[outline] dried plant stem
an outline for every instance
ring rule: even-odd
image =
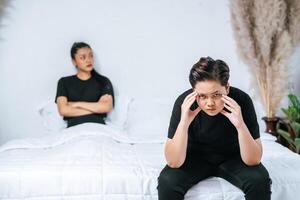
[[[300,0],[230,0],[231,21],[237,46],[237,53],[246,65],[248,65],[253,76],[258,93],[261,98],[267,117],[275,117],[280,101],[286,94],[288,85],[287,80],[289,73],[288,61],[295,48],[299,43],[300,39]]]

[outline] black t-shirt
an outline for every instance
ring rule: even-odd
[[[191,123],[188,130],[188,141],[187,154],[196,155],[212,155],[231,156],[239,154],[240,150],[239,147],[237,130],[227,117],[220,113],[214,116],[207,115],[204,111],[200,111],[193,121]],[[253,138],[256,139],[260,137],[259,128],[255,111],[252,101],[249,95],[237,88],[231,87],[228,96],[234,99],[238,103],[241,108],[243,119]],[[170,122],[168,132],[168,138],[172,139],[175,133],[181,117],[181,106],[186,96],[194,91],[191,89],[186,91],[177,98],[174,105]],[[198,106],[195,101],[190,110],[195,110]]]
[[[76,75],[61,78],[58,82],[57,91],[55,102],[59,96],[63,96],[67,97],[68,101],[73,102],[79,101],[92,102],[97,102],[101,96],[107,94],[112,95],[113,99],[114,99],[113,89],[112,85],[110,81],[107,77],[101,75],[96,77],[92,76],[87,80],[83,80],[79,79]],[[87,122],[92,122],[105,124],[104,119],[106,117],[106,113],[96,114],[94,113],[86,115],[74,117],[64,117],[64,120],[67,120],[68,127]]]

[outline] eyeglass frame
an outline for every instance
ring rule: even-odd
[[[200,102],[204,103],[202,102],[207,102],[207,101],[210,97],[214,102],[219,100],[221,99],[224,94],[225,96],[225,94],[219,91],[216,91],[216,92],[210,95],[210,96],[203,94],[197,94],[198,98],[195,100],[199,103]],[[206,99],[203,99],[203,95],[205,98]]]

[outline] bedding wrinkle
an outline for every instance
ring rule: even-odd
[[[123,200],[157,200],[157,178],[161,170],[166,164],[163,153],[163,143],[156,143],[128,142],[125,136],[120,135],[107,127],[96,124],[83,124],[78,127],[74,126],[67,131],[43,138],[34,140],[28,139],[13,141],[0,147],[0,200],[18,200],[25,199],[30,200],[77,199],[92,200],[96,199]],[[293,200],[298,195],[300,188],[300,160],[299,156],[291,152],[266,136],[262,141],[264,152],[262,163],[268,170],[272,180],[272,200]],[[185,200],[209,199],[214,200],[243,200],[243,192],[220,177],[209,177],[191,188],[185,196]]]

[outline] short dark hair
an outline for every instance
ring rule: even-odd
[[[71,48],[71,53],[70,51],[71,55],[71,58],[74,59],[75,59],[75,55],[80,48],[89,48],[91,49],[90,45],[86,44],[88,43],[82,42],[77,42],[73,43],[73,44]]]
[[[190,83],[193,88],[195,87],[197,81],[202,81],[211,80],[219,82],[222,86],[226,86],[228,82],[229,78],[229,68],[227,64],[224,61],[220,60],[215,60],[210,57],[201,57],[199,61],[193,65],[193,66],[190,71],[189,78]]]

